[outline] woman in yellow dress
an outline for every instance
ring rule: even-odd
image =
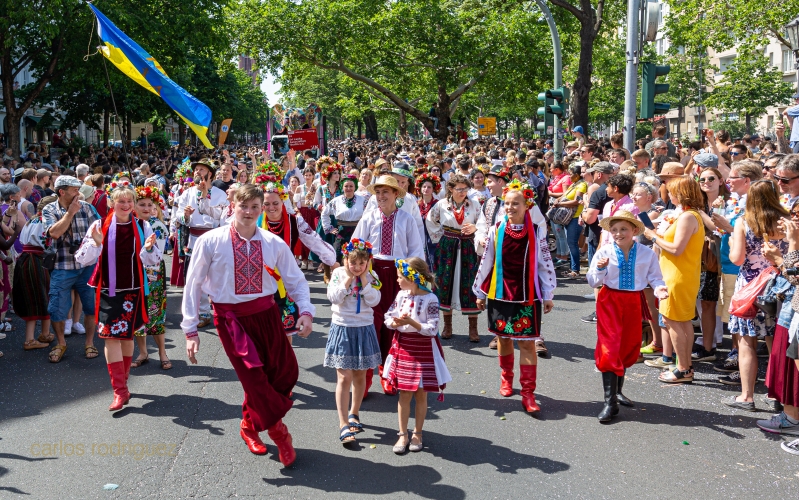
[[[669,292],[669,298],[660,302],[659,311],[663,318],[677,356],[676,367],[671,371],[664,371],[658,379],[665,383],[691,383],[693,379],[693,372],[691,364],[691,345],[693,341],[693,327],[691,321],[695,314],[696,301],[700,286],[701,258],[704,241],[704,228],[699,210],[704,206],[702,194],[698,183],[689,177],[679,177],[668,181],[667,187],[671,200],[679,209],[673,221],[663,234],[648,229],[645,233],[661,250],[660,267]]]

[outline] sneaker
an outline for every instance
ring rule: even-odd
[[[692,326],[695,328],[700,328],[701,326],[701,320],[699,317],[695,317],[695,318],[691,320]]]
[[[777,399],[773,398],[769,398],[767,394],[764,394],[761,400],[764,405],[769,412],[774,413],[779,413],[783,411],[783,406]]]
[[[714,370],[719,372],[726,373],[730,373],[739,371],[738,364],[738,353],[737,349],[732,349],[728,356],[728,357],[714,366]]]
[[[81,335],[85,335],[86,333],[85,327],[81,324],[81,323],[77,322],[72,324],[72,330],[73,332]]]
[[[756,423],[759,428],[764,431],[778,434],[795,435],[799,436],[799,422],[795,423],[790,422],[787,416],[783,411],[781,413],[774,415],[768,420],[757,420]]]
[[[745,402],[737,401],[737,395],[732,395],[721,399],[721,402],[730,407],[743,410],[750,411],[755,411],[755,404],[753,401],[749,402]]]
[[[781,448],[787,452],[795,455],[799,455],[799,439],[786,443],[786,442],[781,443]]]
[[[6,338],[6,334],[4,333],[0,333],[0,340],[4,339]]]
[[[765,342],[761,343],[760,343],[757,349],[757,357],[760,358],[768,358],[769,356],[769,352],[767,346]]]
[[[597,319],[596,312],[592,312],[592,313],[588,315],[581,318],[581,322],[582,321],[586,323],[596,324],[597,323]]]
[[[716,349],[711,349],[710,351],[706,351],[704,348],[700,348],[691,354],[692,361],[703,362],[716,362]]]
[[[741,387],[740,373],[739,371],[735,371],[726,376],[719,377],[717,382],[727,385],[736,386]]]
[[[585,299],[595,299],[595,297],[594,293],[589,293],[591,294],[586,294],[582,297]]]
[[[64,335],[67,336],[71,335],[72,333],[73,320],[71,319],[70,319],[65,321],[64,328]]]
[[[666,368],[672,365],[675,362],[672,360],[667,361],[663,359],[663,356],[658,356],[657,358],[646,360],[644,363],[646,366],[658,368]]]
[[[647,356],[662,356],[663,350],[663,346],[658,346],[653,342],[640,349],[640,354]]]
[[[570,261],[568,260],[559,259],[555,259],[553,263],[555,268],[558,268],[566,266],[570,264]]]

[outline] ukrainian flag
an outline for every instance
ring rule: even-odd
[[[212,149],[212,145],[206,136],[212,117],[210,108],[187,92],[168,77],[159,63],[134,41],[121,31],[93,5],[89,4],[98,21],[98,34],[104,45],[100,49],[103,55],[125,74],[146,89],[161,97],[188,125],[197,135],[207,148]]]

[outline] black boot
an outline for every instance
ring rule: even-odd
[[[611,421],[612,417],[616,415],[619,411],[617,397],[617,382],[618,378],[616,374],[612,372],[602,372],[602,376],[604,389],[605,405],[598,416],[598,418],[601,423],[606,423]]]
[[[630,407],[634,407],[634,403],[628,398],[622,394],[622,389],[624,382],[626,374],[626,368],[624,374],[622,377],[617,377],[617,399],[618,403],[624,406]]]

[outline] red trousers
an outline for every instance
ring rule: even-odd
[[[243,419],[251,421],[255,430],[260,433],[271,427],[287,414],[293,403],[289,396],[298,379],[298,366],[295,355],[285,333],[281,319],[281,313],[272,296],[266,296],[248,302],[237,304],[214,303],[214,321],[219,337],[244,390],[244,401],[242,407]]]
[[[595,360],[597,369],[601,372],[612,372],[619,376],[623,376],[625,369],[633,366],[639,357],[642,337],[642,320],[649,316],[645,297],[643,291],[620,291],[605,286],[600,289],[596,304],[597,326],[597,342],[595,352]]]
[[[397,279],[397,270],[394,261],[373,259],[373,270],[382,284],[380,289],[381,297],[379,304],[373,307],[374,317],[374,325],[378,338],[382,359],[381,364],[384,364],[393,343],[394,330],[389,329],[384,325],[385,319],[384,315],[390,308],[399,293],[400,289]]]

